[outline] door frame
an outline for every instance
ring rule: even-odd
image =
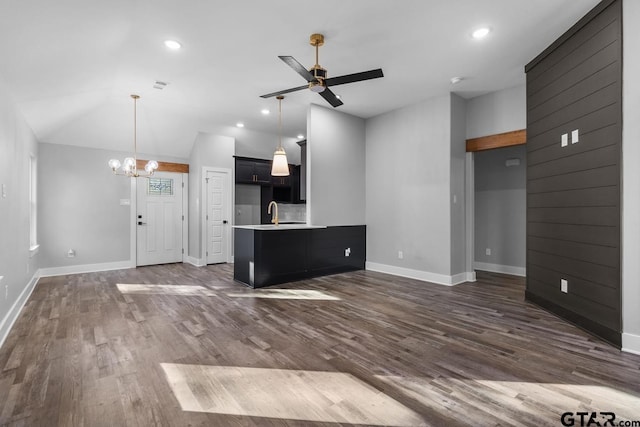
[[[227,252],[226,261],[228,264],[233,262],[232,248],[234,218],[233,213],[233,185],[232,180],[234,177],[232,169],[215,167],[203,166],[201,170],[201,179],[200,216],[201,258],[203,261],[203,265],[207,265],[208,230],[206,217],[208,208],[207,204],[208,200],[207,187],[207,172],[217,172],[227,174],[226,185],[224,189],[225,192],[226,214],[228,218],[228,224],[230,229],[228,236],[226,247]]]
[[[131,177],[130,181],[130,247],[129,268],[137,268],[137,204],[138,178]],[[189,182],[189,173],[181,173],[183,186],[182,199],[182,213],[183,217],[182,226],[182,243],[183,247],[182,256],[182,262],[184,263],[188,255],[188,225],[189,217],[188,204]]]

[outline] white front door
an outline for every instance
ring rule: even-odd
[[[210,170],[206,172],[206,189],[207,199],[206,204],[207,254],[206,253],[207,264],[228,262],[228,244],[230,236],[230,227],[228,215],[229,201],[227,187],[230,173]]]
[[[156,172],[151,178],[137,178],[137,266],[178,262],[182,262],[183,244],[183,238],[182,234],[183,226],[183,175],[179,173],[161,172]]]

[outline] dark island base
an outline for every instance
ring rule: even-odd
[[[236,228],[234,242],[234,279],[247,285],[256,288],[314,277],[365,269],[366,225],[306,229],[270,230],[260,230]]]

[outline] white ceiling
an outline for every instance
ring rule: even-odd
[[[318,1],[296,0],[182,0],[0,0],[0,80],[8,89],[40,141],[130,151],[132,142],[132,93],[141,94],[138,110],[139,152],[187,158],[198,132],[218,132],[242,120],[247,130],[277,134],[277,100],[259,98],[263,94],[304,84],[304,80],[278,59],[277,55],[291,55],[309,68],[314,62],[314,50],[308,43],[310,33],[324,33],[326,43],[320,50],[320,64],[327,68],[330,77],[382,67],[385,78],[333,87],[345,103],[338,110],[366,118],[452,91],[467,98],[524,83],[524,66],[596,4],[599,0],[331,0]],[[306,131],[306,115],[309,102],[331,107],[317,94],[304,91],[289,94],[282,104],[285,136],[293,137]],[[472,40],[469,32],[485,24],[493,30],[483,41]],[[178,51],[170,51],[162,44],[165,39],[177,39],[184,47]],[[154,80],[170,82],[165,90],[153,89]],[[463,76],[463,82],[451,87],[450,77]],[[268,107],[273,113],[264,117],[259,111]],[[241,139],[243,131],[238,129],[235,136]]]

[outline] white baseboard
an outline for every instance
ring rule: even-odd
[[[476,280],[476,275],[475,271],[471,272],[465,272],[461,273],[451,276],[452,278],[452,284],[455,284],[454,285],[463,283],[468,282],[475,282]]]
[[[37,271],[28,283],[3,319],[0,323],[0,348],[1,348],[9,334],[22,309],[28,300],[35,287],[36,284],[39,278],[39,271]]]
[[[207,265],[206,260],[206,259],[192,257],[190,256],[186,256],[183,262],[188,263],[197,267],[202,267]],[[231,256],[229,263],[234,263],[234,256]]]
[[[640,355],[640,335],[636,335],[628,333],[622,333],[622,351],[626,352]]]
[[[204,259],[192,257],[190,256],[186,256],[184,260],[184,262],[188,263],[197,267],[201,267],[206,265],[206,261]]]
[[[526,268],[522,267],[511,266],[505,265],[486,263],[480,262],[474,262],[473,267],[477,270],[499,273],[519,276],[526,277]]]
[[[123,261],[106,263],[90,264],[67,266],[59,267],[43,268],[39,269],[40,277],[45,277],[92,272],[134,268],[136,264],[129,260],[126,261]]]
[[[366,270],[390,274],[398,276],[429,282],[442,285],[451,286],[470,281],[475,281],[475,272],[470,272],[462,273],[452,276],[429,272],[382,264],[366,261],[365,266]]]

